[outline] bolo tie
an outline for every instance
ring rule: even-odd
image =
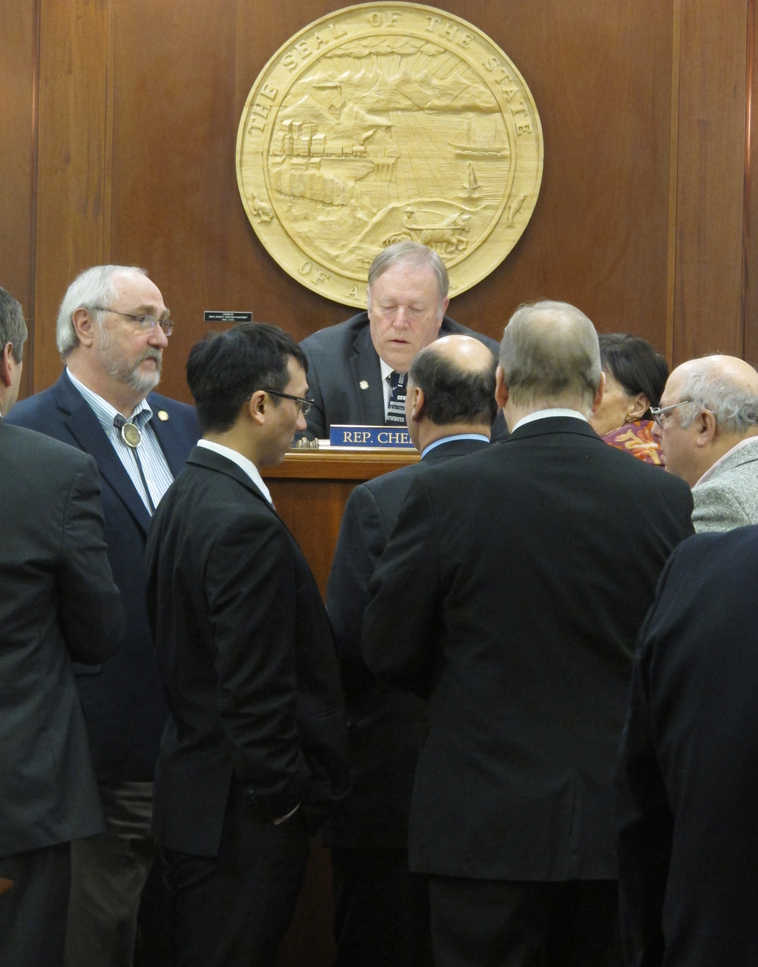
[[[130,449],[134,456],[139,474],[145,493],[149,510],[151,517],[155,512],[155,506],[153,502],[138,452],[138,448],[142,437],[140,429],[134,422],[128,421],[119,413],[114,418],[114,426],[119,432],[120,438]]]

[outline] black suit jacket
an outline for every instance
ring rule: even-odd
[[[409,839],[411,869],[432,874],[491,879],[553,881],[615,877],[616,871],[612,776],[623,719],[635,637],[653,595],[656,580],[672,548],[691,531],[692,500],[687,484],[604,444],[585,421],[572,418],[547,418],[521,426],[508,440],[465,459],[417,473],[372,583],[373,596],[364,619],[365,660],[378,676],[429,694],[430,735],[420,754],[413,791]]]
[[[93,835],[104,828],[83,716],[76,690],[70,660],[100,663],[112,654],[123,624],[118,591],[111,577],[104,538],[98,476],[94,461],[72,448],[28,430],[11,426],[0,420],[0,452],[3,534],[0,544],[0,812],[0,857]]]
[[[296,542],[273,509],[247,475],[234,462],[206,448],[196,447],[156,512],[147,545],[148,606],[170,712],[161,747],[156,777],[154,828],[160,842],[172,849],[196,855],[215,855],[219,842],[231,782],[243,783],[252,807],[268,819],[282,816],[300,802],[323,808],[344,793],[347,782],[343,709],[332,632],[314,579]]]
[[[629,715],[624,732],[619,777],[619,843],[621,922],[627,963],[631,967],[711,967],[716,964],[758,964],[758,936],[756,929],[758,842],[758,725],[755,590],[758,585],[758,527],[750,525],[723,535],[702,535],[687,541],[672,556],[641,634],[639,656],[634,671]]]
[[[305,338],[301,344],[308,360],[308,396],[316,402],[307,415],[308,433],[317,438],[328,438],[330,425],[349,424],[380,426],[385,423],[384,399],[379,358],[370,337],[368,314],[364,311],[341,323],[320,330]],[[464,334],[476,338],[490,348],[496,358],[498,354],[497,342],[458,323],[446,316],[442,322],[439,335]],[[502,423],[502,435],[506,429]]]
[[[377,682],[364,664],[360,648],[363,615],[369,600],[368,583],[392,530],[408,490],[420,466],[431,467],[483,449],[488,443],[471,439],[443,442],[428,452],[422,462],[379,476],[354,488],[346,505],[327,589],[327,609],[334,628],[348,715],[348,743],[352,785],[350,794],[338,810],[328,834],[332,846],[406,848],[411,789],[418,753],[427,731],[426,703],[420,698]]]
[[[145,605],[144,547],[150,519],[146,508],[92,410],[64,372],[52,387],[16,404],[8,421],[34,429],[70,444],[94,456],[102,479],[102,500],[110,564],[125,605],[126,627],[116,657],[103,666],[77,666],[77,682],[88,727],[96,772],[101,783],[125,780],[151,781],[166,712],[165,702],[160,686]],[[173,475],[177,475],[199,434],[194,408],[152,392],[147,398],[154,415],[151,422]],[[156,418],[161,410],[168,419]]]

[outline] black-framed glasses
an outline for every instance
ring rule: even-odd
[[[674,409],[692,402],[690,399],[686,399],[661,407],[651,406],[649,409],[650,414],[656,423],[662,428],[664,427],[665,423],[664,418]]]
[[[271,395],[291,400],[295,402],[299,412],[304,416],[308,413],[311,407],[315,405],[315,401],[310,399],[298,397],[293,395],[278,391],[276,391],[263,387],[262,389]]]
[[[173,333],[174,327],[174,321],[169,317],[158,318],[148,314],[136,314],[123,312],[123,311],[97,305],[93,305],[88,308],[95,310],[109,312],[131,320],[141,329],[146,330],[159,326],[168,338]]]

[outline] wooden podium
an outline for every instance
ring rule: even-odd
[[[263,475],[272,495],[277,511],[297,539],[318,582],[321,593],[325,596],[327,581],[345,504],[351,491],[357,484],[395,469],[418,462],[419,456],[416,450],[322,450],[289,450],[280,466],[263,470]]]
[[[291,450],[279,466],[265,469],[263,474],[277,510],[299,543],[325,597],[327,582],[345,504],[353,488],[361,482],[419,461],[417,450]],[[278,967],[330,967],[334,960],[332,883],[328,849],[313,842],[303,885],[291,926],[281,945]]]

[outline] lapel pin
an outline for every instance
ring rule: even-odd
[[[367,390],[369,387],[369,383],[365,380],[361,380],[359,384],[361,390]]]
[[[157,411],[157,416],[160,421],[165,422],[169,420],[169,414],[164,410],[162,409]]]

